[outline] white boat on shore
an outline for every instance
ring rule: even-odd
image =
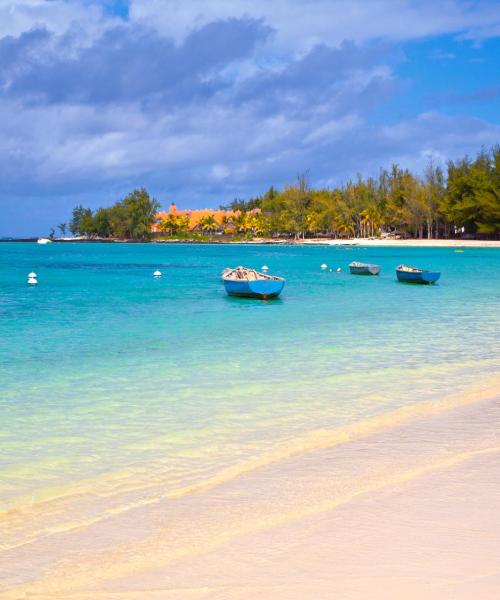
[[[39,238],[37,241],[38,244],[47,244],[52,243],[52,240],[48,238]]]

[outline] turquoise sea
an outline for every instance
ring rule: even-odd
[[[450,248],[254,246],[250,245],[55,244],[1,243],[0,252],[0,511],[22,507],[115,480],[115,506],[120,504],[119,494],[132,491],[143,499],[162,490],[172,491],[202,482],[229,468],[266,456],[317,430],[334,430],[404,406],[460,394],[500,371],[500,249],[468,249],[459,253]],[[219,277],[223,267],[241,265],[258,268],[267,263],[271,273],[286,277],[287,284],[280,299],[265,302],[227,297]],[[397,283],[394,269],[401,262],[443,272],[437,286],[414,286]],[[382,265],[380,277],[351,277],[347,265],[354,259]],[[27,273],[34,270],[40,283],[35,287],[27,286]],[[156,268],[164,273],[160,280],[151,276]],[[324,261],[333,271],[319,269]],[[97,502],[92,511],[104,510]]]

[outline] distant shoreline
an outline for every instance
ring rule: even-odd
[[[90,243],[149,244],[190,244],[244,245],[317,246],[369,246],[378,247],[382,246],[391,247],[432,247],[455,248],[500,248],[500,240],[477,240],[443,239],[374,239],[358,238],[345,240],[341,239],[317,239],[319,238],[301,240],[260,238],[249,240],[222,240],[215,238],[211,240],[167,239],[142,241],[136,240],[124,240],[104,238],[96,239],[68,238],[64,239],[56,238],[53,243]],[[16,239],[0,239],[0,242],[9,243],[36,243],[38,238],[20,238]]]

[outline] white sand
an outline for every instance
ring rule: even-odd
[[[224,600],[366,600],[420,599],[435,600],[498,599],[500,591],[500,400],[489,393],[468,395],[443,409],[441,404],[403,418],[398,417],[329,445],[297,453],[176,498],[166,498],[110,515],[106,520],[40,537],[34,542],[15,549],[5,555],[26,582],[0,597],[78,600],[184,600],[195,599]],[[43,571],[28,582],[33,563],[42,556],[46,563]]]
[[[439,239],[424,239],[420,240],[414,239],[403,240],[387,239],[364,239],[338,240],[306,240],[299,242],[305,245],[350,245],[373,246],[417,247],[471,248],[500,248],[500,240],[461,240]]]

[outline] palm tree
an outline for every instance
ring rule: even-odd
[[[247,222],[246,224],[248,229],[252,232],[254,236],[261,236],[264,232],[264,225],[262,214],[259,212],[256,213],[247,213]]]
[[[364,238],[368,233],[370,236],[374,236],[375,232],[379,230],[381,223],[381,216],[379,208],[375,204],[371,204],[361,212],[361,223],[363,227],[364,231]]]
[[[221,224],[224,234],[230,234],[234,233],[235,229],[235,226],[232,220],[232,218],[226,215],[223,215],[221,219]]]
[[[334,220],[335,228],[342,237],[350,237],[354,236],[355,232],[355,224],[352,212],[345,202],[341,200],[338,204],[336,208],[336,214]]]
[[[219,226],[213,214],[209,214],[201,218],[199,224],[203,232],[207,232],[211,235],[219,229]]]
[[[176,218],[174,214],[169,213],[160,221],[159,227],[160,231],[169,234],[173,234],[176,228]]]
[[[242,211],[240,211],[234,219],[234,224],[236,227],[238,232],[243,233],[247,232],[247,216],[246,212]]]

